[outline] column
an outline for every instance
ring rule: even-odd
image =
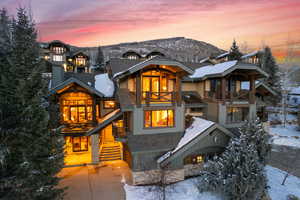
[[[181,78],[179,73],[176,73],[176,101],[178,106],[181,106],[182,102],[181,86]]]
[[[227,78],[223,77],[221,79],[221,98],[224,102],[226,98],[226,79]]]
[[[91,137],[90,135],[91,139],[91,160],[93,164],[98,164],[99,162],[99,135],[97,132],[97,134],[93,134]]]
[[[138,73],[136,79],[136,104],[139,109],[141,106],[141,89],[142,91],[141,86],[141,75],[142,74]]]
[[[254,75],[250,75],[249,77],[250,81],[250,87],[249,102],[251,104],[255,104],[255,95],[256,91],[255,84],[255,77]]]

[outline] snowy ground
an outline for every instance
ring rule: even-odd
[[[269,190],[269,194],[272,200],[286,200],[288,195],[291,194],[300,197],[300,178],[294,177],[296,176],[289,175],[285,183],[285,185],[281,185],[283,179],[286,173],[287,172],[268,166],[266,168],[268,179]],[[220,200],[224,200],[221,196],[208,192],[203,193],[199,193],[197,187],[196,188],[197,178],[189,179],[172,185],[166,188],[166,200]],[[133,186],[125,185],[124,188],[126,192],[126,200],[149,200],[160,199],[160,191],[154,186]]]
[[[286,127],[284,127],[281,125],[277,125],[275,126],[271,126],[270,129],[269,133],[272,137],[272,140],[273,144],[280,145],[290,146],[300,148],[300,131],[299,131],[297,126],[295,125],[286,125]]]

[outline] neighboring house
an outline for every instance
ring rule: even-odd
[[[287,104],[290,106],[298,107],[300,104],[300,87],[294,87],[296,88],[292,88],[288,93],[287,100]]]
[[[245,119],[256,119],[256,93],[261,90],[255,86],[255,81],[268,75],[255,65],[239,61],[230,61],[214,64],[207,60],[200,63],[185,63],[165,57],[163,53],[155,52],[143,56],[134,51],[130,51],[123,54],[122,58],[111,58],[106,65],[106,74],[96,74],[88,70],[69,70],[63,65],[68,63],[67,57],[58,63],[52,59],[53,49],[58,45],[63,48],[63,52],[68,52],[67,46],[62,43],[50,43],[48,50],[49,59],[52,64],[52,76],[49,99],[54,103],[60,105],[60,125],[63,125],[60,133],[64,135],[66,152],[65,165],[94,164],[107,161],[122,160],[127,162],[131,170],[134,184],[147,184],[159,182],[163,178],[169,183],[179,181],[187,177],[199,174],[205,161],[215,155],[222,153],[233,135],[232,128],[237,128],[244,124]],[[185,127],[185,115],[194,115],[193,121],[189,127]],[[242,82],[249,82],[249,89],[242,89]]]

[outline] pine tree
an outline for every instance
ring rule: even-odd
[[[263,81],[279,94],[281,93],[280,79],[279,74],[279,68],[277,64],[276,63],[275,59],[272,54],[271,49],[270,47],[265,47],[264,52],[262,57],[261,66],[264,71],[270,76]],[[279,96],[276,100],[278,101],[280,98],[280,94]]]
[[[0,82],[0,129],[2,145],[7,149],[5,156],[6,160],[5,166],[1,168],[1,172],[0,189],[0,199],[17,199],[19,200],[62,199],[63,190],[56,187],[60,178],[56,177],[63,164],[62,142],[57,136],[51,134],[48,127],[49,123],[49,116],[47,110],[46,96],[47,92],[46,82],[41,75],[43,68],[39,59],[39,47],[36,40],[37,36],[34,24],[30,19],[24,9],[18,9],[17,19],[12,21],[11,44],[12,54],[5,55],[9,61],[7,66],[8,70],[2,76]]]
[[[98,71],[103,72],[104,70],[104,65],[105,63],[104,56],[101,46],[99,46],[98,49],[96,59],[96,71]]]
[[[206,189],[223,193],[230,199],[235,200],[250,199],[254,199],[264,191],[266,187],[266,178],[264,170],[267,156],[270,150],[267,134],[264,131],[259,121],[247,123],[240,131],[240,137],[232,138],[223,154],[219,157],[215,157],[213,160],[208,162],[204,168],[205,176]]]
[[[243,54],[239,51],[239,47],[237,45],[235,40],[234,40],[229,52],[228,59],[231,60],[240,60],[240,59],[242,55]]]

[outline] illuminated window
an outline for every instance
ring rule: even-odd
[[[195,156],[187,156],[184,160],[184,164],[199,164],[204,162],[206,157],[207,158],[208,158],[206,155],[205,159],[203,155],[197,155]]]
[[[226,119],[227,123],[236,123],[245,121],[247,119],[249,110],[247,107],[228,107],[227,110],[227,117]]]
[[[49,55],[45,55],[44,58],[45,60],[49,60],[50,58],[50,56]]]
[[[142,88],[143,98],[146,98],[148,92],[150,94],[150,98],[153,100],[170,101],[171,99],[171,94],[174,90],[175,81],[175,77],[171,73],[164,71],[156,70],[153,70],[145,72],[142,75]]]
[[[55,54],[63,54],[65,50],[65,48],[63,47],[53,47],[52,50]]]
[[[116,105],[115,101],[104,101],[104,108],[107,109],[113,109],[117,106]]]
[[[130,55],[126,58],[133,60],[139,59],[138,58],[138,56],[136,55]]]
[[[53,55],[53,61],[60,62],[64,61],[63,60],[63,56],[61,55]]]
[[[74,137],[72,138],[72,142],[73,152],[88,151],[88,138],[87,136],[84,136],[80,137]]]
[[[144,111],[144,125],[146,128],[155,127],[173,127],[174,125],[174,111],[172,110],[153,110],[151,111]]]
[[[76,57],[75,60],[75,64],[78,66],[82,66],[86,65],[86,58],[85,58],[81,56],[80,57]]]
[[[62,103],[63,121],[70,123],[85,123],[93,120],[92,109],[92,99],[88,94],[80,92],[74,93],[76,92],[72,93],[69,93],[62,95],[61,100],[62,98]]]

